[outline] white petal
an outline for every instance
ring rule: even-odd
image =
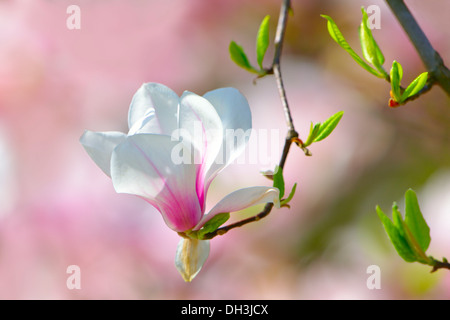
[[[177,127],[177,117],[179,98],[177,94],[169,88],[161,84],[153,83],[144,83],[138,90],[133,97],[129,110],[128,119],[129,129],[133,128],[136,123],[149,115],[153,113],[157,124],[156,128],[152,126],[151,130],[158,130],[156,131],[150,131],[142,129],[140,130],[134,128],[134,132],[147,133],[157,133],[170,135]]]
[[[195,163],[201,165],[197,183],[197,190],[202,208],[203,210],[207,189],[204,183],[205,174],[211,166],[217,156],[222,144],[223,138],[223,131],[222,122],[214,107],[204,98],[193,93],[185,92],[182,96],[180,101],[179,118],[179,134],[183,141],[189,141],[195,149]]]
[[[203,96],[213,105],[222,121],[223,130],[223,143],[222,152],[220,152],[208,172],[206,177],[208,185],[220,171],[237,158],[243,151],[250,137],[252,125],[251,113],[249,105],[246,98],[235,88],[223,88],[211,91]]]
[[[137,195],[142,197],[157,208],[161,213],[168,226],[178,232],[186,231],[196,225],[201,218],[202,213],[196,191],[197,166],[191,162],[186,164],[177,162],[172,152],[179,147],[184,148],[183,142],[171,141],[170,136],[149,134],[138,134],[130,136],[113,151],[111,162],[111,175],[114,187],[117,192]],[[183,153],[189,151],[183,149]]]
[[[80,139],[80,142],[83,146],[86,151],[93,160],[103,171],[103,172],[109,176],[111,176],[110,169],[110,162],[112,153],[115,147],[120,143],[125,140],[126,136],[124,133],[118,132],[94,132],[86,130]]]
[[[186,282],[191,282],[199,272],[207,259],[209,254],[210,248],[209,240],[204,240],[190,239],[182,238],[178,244],[176,254],[175,263],[176,267]]]
[[[160,125],[158,119],[154,110],[150,110],[147,114],[136,121],[135,121],[133,125],[129,130],[128,135],[133,135],[139,133],[146,133],[161,134],[161,130]]]
[[[203,216],[201,220],[193,230],[198,230],[208,221],[216,215],[220,213],[227,213],[236,212],[258,204],[272,202],[278,209],[280,205],[279,200],[279,190],[276,188],[260,186],[255,187],[250,187],[237,190],[227,195],[212,208],[208,214]]]

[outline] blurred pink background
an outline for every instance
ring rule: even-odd
[[[403,213],[402,197],[408,188],[416,189],[423,213],[430,225],[432,241],[428,253],[438,258],[450,254],[450,101],[438,86],[420,99],[398,109],[387,108],[389,84],[372,76],[358,66],[328,35],[322,13],[332,16],[355,51],[360,52],[357,31],[361,18],[360,7],[375,4],[381,7],[381,29],[373,32],[386,57],[385,67],[388,71],[394,58],[404,66],[404,85],[425,69],[384,1],[339,1],[293,0],[294,15],[289,18],[282,64],[288,97],[299,136],[306,138],[310,123],[322,121],[337,111],[344,110],[345,114],[336,131],[327,139],[310,147],[313,157],[306,158],[300,149],[291,150],[285,171],[287,188],[299,184],[290,209],[275,210],[265,219],[212,240],[210,257],[193,283],[184,283],[174,265],[175,250],[179,236],[165,225],[159,213],[138,197],[115,193],[111,182],[87,155],[78,140],[85,129],[96,131],[127,130],[127,112],[132,96],[143,82],[160,82],[181,94],[186,89],[200,94],[224,86],[235,86],[246,96],[252,109],[254,129],[280,129],[280,147],[286,128],[274,78],[267,77],[252,84],[253,76],[240,69],[229,59],[228,44],[233,39],[244,47],[254,63],[255,36],[260,22],[267,13],[271,15],[271,36],[273,40],[280,4],[279,0],[171,0],[86,1],[2,0],[0,7],[0,299],[450,299],[450,272],[444,269],[430,275],[428,266],[405,263],[394,251],[375,212],[377,203],[389,214],[393,200],[398,202]],[[410,0],[408,4],[427,35],[446,63],[450,65],[450,2]],[[208,195],[208,205],[213,205],[227,193],[240,187],[271,184],[258,172],[273,167],[282,152],[278,150],[260,163],[229,166],[214,182]],[[73,3],[81,7],[81,30],[68,30],[66,8]],[[78,265],[81,269],[81,290],[69,290],[66,285],[68,265]],[[381,270],[381,290],[369,290],[366,285],[369,265],[378,265]],[[233,214],[236,220],[258,212],[255,208],[247,212]],[[269,65],[273,50],[271,44],[265,65]]]

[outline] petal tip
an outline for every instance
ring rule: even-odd
[[[178,244],[177,249],[175,263],[177,269],[185,282],[191,282],[197,275],[199,273],[209,254],[209,240],[203,240],[182,238]]]

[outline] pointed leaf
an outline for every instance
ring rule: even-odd
[[[408,98],[418,93],[425,85],[427,81],[428,77],[428,72],[423,72],[425,73],[420,74],[416,79],[411,82],[405,90],[401,97],[402,101],[406,100]]]
[[[356,53],[350,46],[345,39],[335,23],[332,18],[326,15],[320,15],[327,20],[327,26],[330,36],[345,50],[349,53],[356,62],[366,70],[376,76],[382,78],[386,77],[378,71],[371,67],[359,57]]]
[[[231,41],[229,47],[230,58],[239,66],[253,73],[258,73],[258,72],[250,63],[243,49],[243,48],[233,41]]]
[[[375,66],[377,70],[385,76],[388,76],[386,72],[382,67],[383,63],[384,63],[385,59],[379,47],[376,42],[370,29],[368,26],[368,16],[363,6],[362,9],[363,18],[361,24],[359,28],[359,33],[362,50],[364,58],[370,63]]]
[[[420,262],[420,263],[432,265],[433,260],[426,256],[425,252],[423,251],[418,242],[405,222],[405,221],[401,220],[400,222],[402,225],[402,231],[404,235],[404,237],[408,244],[410,249],[412,250],[416,258],[416,261]]]
[[[400,231],[397,227],[384,213],[377,205],[376,210],[378,215],[384,227],[387,234],[395,248],[400,257],[401,257],[407,262],[412,262],[417,261],[416,257],[414,253],[409,246],[408,242],[402,235]]]
[[[285,189],[285,184],[283,175],[283,171],[281,167],[277,166],[276,167],[274,172],[273,181],[273,187],[278,188],[279,190],[279,199],[281,200],[284,195]]]
[[[408,226],[402,218],[401,214],[399,211],[396,203],[394,203],[393,208],[393,218],[394,224],[397,228],[402,236],[405,240],[408,246],[412,253],[415,257],[415,261],[427,264],[430,262],[428,257],[427,257],[413,234]]]
[[[403,219],[399,210],[396,202],[394,202],[392,208],[392,219],[394,224],[401,234],[403,236],[405,236],[405,233],[403,229],[403,223],[402,225]]]
[[[260,69],[263,69],[262,63],[269,44],[269,23],[270,17],[268,14],[263,20],[258,31],[257,36],[256,48],[257,60]]]
[[[282,206],[288,204],[292,199],[295,193],[297,185],[297,184],[296,182],[293,186],[293,187],[289,195],[285,200],[281,201],[280,206]]]
[[[313,123],[311,121],[310,131],[307,139],[304,143],[304,147],[306,147],[312,144],[317,136],[319,132],[321,124],[322,123],[316,123],[313,127]]]
[[[212,218],[204,224],[204,226],[197,233],[199,239],[202,239],[205,234],[208,233],[213,232],[216,230],[227,221],[230,217],[230,213],[219,213]]]
[[[319,132],[318,132],[316,137],[313,142],[317,142],[322,140],[329,136],[336,127],[342,117],[344,113],[345,112],[341,111],[335,114],[328,119],[320,125]]]
[[[415,192],[410,188],[405,195],[405,222],[421,249],[425,252],[427,250],[431,240],[430,235],[430,229],[425,220],[421,212]]]
[[[396,102],[400,102],[399,103],[403,101],[402,99],[400,85],[403,74],[403,70],[401,64],[394,60],[390,72],[390,79],[393,98],[394,98]]]

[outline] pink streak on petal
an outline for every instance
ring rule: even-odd
[[[157,209],[161,214],[166,224],[175,231],[179,232],[183,232],[193,228],[199,221],[201,216],[200,208],[196,200],[189,196],[181,196],[177,202],[173,202],[173,199],[164,190],[155,198],[143,198],[149,203]],[[181,202],[182,206],[179,206]]]
[[[202,214],[204,213],[205,209],[205,193],[206,193],[204,181],[205,177],[204,176],[204,171],[203,158],[202,160],[202,164],[197,174],[196,184],[196,188],[198,199],[200,206]]]
[[[197,224],[203,215],[203,210],[198,207],[197,199],[193,199],[190,193],[186,191],[186,186],[180,185],[175,182],[168,181],[168,178],[162,174],[154,163],[137,144],[131,142],[137,150],[139,150],[158,175],[161,180],[164,181],[164,188],[154,199],[152,195],[144,199],[147,201],[160,211],[166,223],[171,228],[179,232],[189,230]],[[177,179],[177,177],[173,177],[172,178]]]

